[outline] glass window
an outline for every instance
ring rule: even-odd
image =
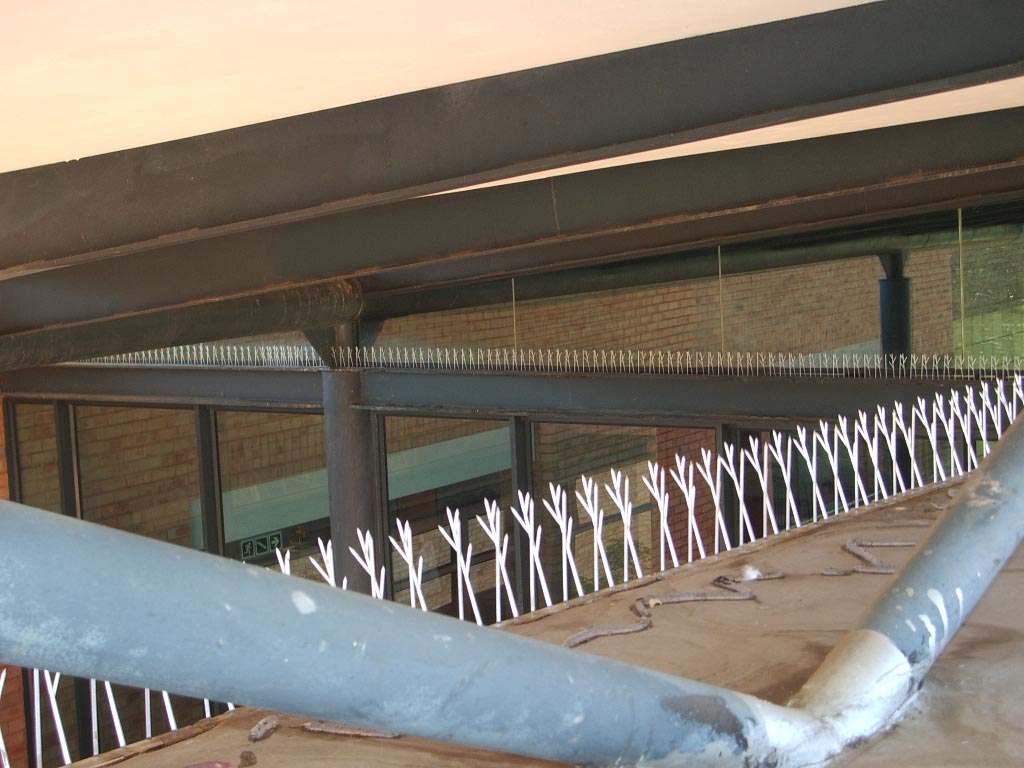
[[[407,417],[385,417],[389,506],[389,534],[397,539],[396,519],[409,523],[413,537],[414,557],[423,556],[423,592],[429,609],[455,614],[458,602],[455,554],[438,529],[439,525],[449,527],[446,509],[460,510],[463,549],[473,543],[471,578],[482,620],[487,623],[495,621],[494,586],[494,545],[474,518],[485,515],[484,498],[498,502],[502,510],[504,531],[510,530],[511,518],[507,510],[515,503],[511,475],[511,451],[509,429],[506,423],[493,421]],[[391,574],[395,601],[409,602],[408,567],[389,545]],[[465,616],[472,618],[468,597],[464,596]],[[507,561],[511,571],[512,553]]]
[[[440,311],[387,319],[382,321],[378,330],[367,343],[375,346],[416,347],[452,346],[482,348],[512,348],[516,342],[516,331],[514,327],[512,304],[510,302],[488,306]]]
[[[17,403],[14,408],[15,412],[19,480],[22,503],[53,512],[61,512],[61,496],[59,482],[54,405],[50,404],[39,404]]]
[[[196,549],[203,549],[203,526],[200,506],[194,414],[192,410],[98,406],[76,407],[83,519]]]
[[[960,304],[954,333],[957,348],[965,348],[968,355],[1003,356],[1024,356],[1024,268],[1024,231],[1021,214],[995,219],[987,211],[966,209],[963,215],[963,249],[954,256],[954,269],[956,292],[953,303]]]
[[[312,567],[304,557],[317,552],[317,538],[330,539],[324,422],[323,415],[261,412],[219,411],[217,417],[225,546],[225,554],[233,558],[264,565],[276,564],[274,549],[291,549],[294,575],[312,575]]]
[[[585,587],[589,592],[594,582],[593,563],[594,527],[590,517],[578,502],[576,493],[584,494],[583,475],[597,482],[600,508],[604,510],[605,520],[602,538],[615,581],[622,580],[625,555],[622,519],[605,486],[611,486],[610,469],[619,470],[629,482],[629,496],[633,509],[630,529],[643,572],[648,573],[654,564],[660,564],[659,512],[642,479],[648,475],[648,461],[656,462],[666,471],[666,489],[670,499],[670,529],[680,563],[688,557],[688,518],[683,494],[667,474],[674,468],[677,454],[699,462],[702,448],[715,452],[716,446],[715,429],[695,427],[663,427],[537,423],[533,429],[533,472],[538,518],[544,520],[545,561],[550,564],[550,572],[560,574],[560,533],[541,501],[550,497],[549,484],[561,485],[568,495],[567,510],[574,520],[574,556]],[[709,553],[713,551],[714,529],[714,510],[708,494],[698,492],[695,516],[698,528]],[[630,559],[630,574],[635,576],[634,565]],[[600,584],[606,585],[605,577],[599,573]],[[703,483],[699,475],[695,474],[695,484]],[[695,543],[692,556],[698,557]]]

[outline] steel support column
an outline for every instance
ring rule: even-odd
[[[905,276],[906,251],[880,256],[887,276],[879,280],[880,324],[880,342],[882,354],[888,355],[910,355],[912,348],[912,303],[911,280]]]
[[[348,547],[359,548],[356,533],[357,529],[372,533],[377,551],[377,562],[381,563],[383,530],[379,519],[377,493],[377,466],[372,412],[355,407],[362,398],[362,372],[354,370],[323,370],[322,383],[331,535],[337,567],[336,580],[339,585],[347,577],[349,589],[364,593],[370,592],[370,577],[347,552]],[[354,342],[354,327],[350,324],[339,328],[339,338],[346,346]]]

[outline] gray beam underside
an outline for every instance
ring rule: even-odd
[[[143,243],[181,241],[396,200],[486,181],[983,83],[1024,74],[1024,6],[1016,0],[889,0],[436,88],[170,142],[0,175],[0,274],[39,270],[136,250]]]
[[[122,258],[45,272],[0,282],[0,334],[111,318],[223,295],[235,295],[336,277],[357,277],[370,300],[375,292],[543,271],[682,250],[788,231],[799,231],[957,205],[965,201],[1024,195],[1024,108],[866,132],[615,168],[558,178],[419,199],[198,242],[168,246]]]

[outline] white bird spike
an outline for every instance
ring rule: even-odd
[[[446,507],[446,512],[449,522],[450,533],[445,531],[443,526],[439,526],[439,530],[451,548],[455,551],[458,582],[459,617],[464,620],[463,591],[467,593],[475,621],[479,626],[483,623],[471,581],[471,573],[473,545],[469,543],[465,552],[462,551],[462,528],[461,517],[459,509],[452,511],[450,507]],[[420,581],[422,581],[422,556],[420,562]]]
[[[777,535],[779,531],[778,523],[772,502],[769,485],[771,480],[769,448],[767,442],[762,445],[759,438],[750,435],[749,442],[749,448],[744,451],[743,455],[752,467],[761,489],[762,507],[762,531],[765,536],[770,526],[773,534]]]
[[[642,578],[643,574],[633,537],[631,528],[633,507],[630,497],[630,484],[629,477],[622,472],[612,468],[610,474],[612,485],[605,484],[606,491],[619,511],[622,520],[624,541],[623,554],[623,582],[629,582],[629,561],[632,557],[635,573],[638,578]]]
[[[722,466],[720,457],[715,456],[709,449],[701,447],[702,464],[696,466],[708,487],[711,494],[715,512],[715,531],[714,552],[717,556],[721,550],[721,545],[724,544],[726,552],[732,548],[728,531],[726,527],[721,505],[722,477]]]
[[[584,593],[572,550],[572,537],[573,521],[567,510],[568,495],[564,492],[561,486],[549,482],[550,503],[546,498],[543,502],[545,507],[559,528],[561,544],[562,587],[563,601],[569,601],[569,575],[571,574],[578,596],[583,597]]]
[[[926,400],[919,396],[913,410],[913,416],[917,419],[924,429],[931,449],[932,455],[933,482],[938,482],[941,476],[942,481],[946,479],[944,467],[943,468],[937,444],[938,438],[938,422],[933,408],[930,419]]]
[[[374,543],[372,533],[368,531],[364,532],[357,528],[356,533],[361,552],[357,552],[353,547],[349,546],[349,551],[370,578],[371,596],[377,599],[384,599],[385,567],[381,565],[379,581],[375,569]]]
[[[422,591],[422,555],[419,559],[418,566],[414,553],[412,532],[410,523],[396,518],[396,528],[399,536],[398,540],[389,535],[389,540],[395,553],[406,563],[408,574],[410,607],[415,608],[419,605],[423,611],[428,610]],[[461,602],[461,581],[459,595]]]
[[[32,719],[33,727],[33,734],[35,765],[38,766],[42,765],[43,756],[42,753],[42,725],[41,706],[40,673],[40,669],[32,669],[32,692],[31,699],[33,703],[33,715]]]
[[[3,737],[2,730],[0,730],[0,765],[3,768],[11,768],[9,758]],[[0,670],[0,701],[2,701],[2,694],[7,674],[7,669]]]
[[[912,415],[909,424],[905,420],[902,402],[895,402],[893,408],[893,419],[896,426],[903,438],[909,457],[911,473],[909,480],[909,489],[919,488],[924,485],[923,478],[917,460],[915,447],[916,443],[916,427],[917,419]]]
[[[118,708],[110,682],[104,680],[104,685],[108,704],[108,708],[111,714],[112,721],[114,728],[117,741],[120,748],[124,748],[126,744]]]
[[[993,401],[988,381],[983,381],[980,383],[982,404],[991,419],[991,423],[995,430],[997,440],[1001,437],[1003,431],[1002,426],[1002,411],[997,402]]]
[[[807,429],[802,426],[797,426],[797,439],[794,444],[805,463],[811,480],[812,492],[812,521],[817,522],[819,512],[823,518],[828,518],[827,507],[822,496],[820,486],[817,480],[817,450],[813,439],[809,446],[807,442]]]
[[[512,583],[507,570],[508,535],[502,533],[500,506],[497,502],[485,498],[484,503],[486,518],[480,516],[476,517],[478,524],[493,544],[495,549],[495,593],[496,621],[502,621],[501,593],[503,584],[509,605],[513,617],[518,617],[518,610],[512,588]]]
[[[668,548],[673,568],[678,567],[679,563],[671,532],[669,518],[669,495],[666,490],[666,477],[664,469],[652,461],[648,461],[649,475],[644,478],[644,482],[655,502],[659,511],[660,570],[664,571],[666,567],[666,548]]]
[[[49,670],[43,670],[51,711],[64,765],[69,765],[71,761],[64,727],[57,698],[57,690],[61,676],[59,672],[52,675]]]
[[[166,691],[161,691],[162,698],[169,728],[172,732],[177,730],[177,724],[170,699],[169,693]]]
[[[972,421],[970,412],[965,403],[961,407],[960,390],[953,390],[950,396],[950,407],[959,425],[964,441],[965,448],[964,469],[968,473],[978,466],[978,459],[972,436]]]
[[[879,437],[877,428],[873,431],[869,426],[868,414],[860,409],[854,429],[863,441],[868,451],[868,455],[872,465],[874,481],[874,500],[888,498],[889,494],[883,478],[879,452]]]
[[[579,504],[589,517],[593,530],[593,582],[595,591],[600,590],[600,579],[599,562],[603,566],[607,585],[611,587],[615,584],[603,540],[604,513],[599,504],[599,485],[590,477],[582,474],[581,481],[583,493],[577,490],[575,494]]]
[[[840,475],[840,470],[838,458],[838,430],[832,430],[832,440],[828,439],[831,425],[826,420],[820,420],[818,430],[813,434],[813,438],[821,447],[827,459],[832,472],[836,501],[833,506],[837,511],[840,504],[844,513],[849,513],[849,505]]]
[[[336,586],[333,543],[330,539],[325,543],[323,539],[318,536],[318,547],[322,560],[322,565],[316,560],[315,556],[310,556],[310,562],[327,584],[333,587]]]
[[[694,481],[694,463],[683,456],[676,454],[675,458],[676,468],[670,471],[673,480],[682,492],[687,508],[687,563],[693,563],[693,546],[696,540],[699,557],[702,561],[706,556],[702,535],[697,525],[696,516],[696,487]]]
[[[518,491],[519,507],[518,511],[515,507],[511,509],[513,516],[522,529],[527,535],[530,553],[528,570],[529,574],[530,602],[530,608],[531,612],[536,610],[536,583],[539,581],[546,604],[549,608],[552,603],[545,576],[541,559],[541,553],[542,529],[536,525],[534,501],[528,492]]]
[[[98,702],[97,699],[97,683],[96,679],[89,679],[90,718],[92,751],[93,756],[98,755],[100,751],[99,736]],[[207,713],[206,717],[211,716]]]
[[[771,443],[769,448],[776,463],[779,467],[783,478],[785,490],[785,528],[789,531],[792,523],[794,527],[799,528],[801,523],[792,486],[792,476],[793,462],[792,458],[793,444],[792,440],[778,431],[773,431]],[[785,438],[786,447],[784,452],[782,444]]]
[[[860,435],[857,429],[855,419],[852,437],[849,431],[849,420],[844,416],[838,416],[836,433],[848,456],[853,471],[854,483],[854,497],[853,504],[854,508],[870,503],[870,498],[863,481],[860,469],[860,456],[859,445]]]
[[[894,421],[889,418],[889,412],[880,404],[876,409],[876,428],[880,433],[885,443],[890,459],[890,464],[892,471],[892,494],[905,492],[907,488],[897,457],[897,428]]]
[[[1006,380],[1001,378],[996,380],[996,385],[995,390],[999,407],[1005,412],[1007,425],[1012,424],[1015,418],[1015,408],[1011,401],[1013,398],[1013,393],[1008,397],[1006,391]]]
[[[464,592],[465,588],[464,579],[465,571],[463,567],[462,533],[461,516],[458,507],[453,511],[450,507],[446,507],[446,514],[449,524],[450,532],[445,530],[443,526],[438,526],[439,531],[449,546],[455,552],[456,560],[457,602],[459,619],[464,621]]]
[[[745,501],[745,482],[744,463],[741,455],[739,464],[737,467],[735,448],[731,443],[724,443],[722,448],[726,458],[722,465],[732,482],[736,492],[740,516],[739,537],[739,546],[744,545],[744,528],[749,538],[750,543],[756,540]]]
[[[291,551],[287,550],[282,554],[281,548],[275,548],[275,555],[279,565],[281,573],[286,575],[290,575],[290,563]]]
[[[932,404],[934,415],[942,425],[950,455],[950,475],[955,477],[964,475],[964,469],[957,449],[956,430],[957,421],[956,412],[953,406],[953,395],[951,395],[948,409],[943,394],[936,394]]]

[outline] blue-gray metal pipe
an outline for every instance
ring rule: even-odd
[[[1016,469],[1024,465],[1020,426],[1014,426],[953,505],[864,622],[833,651],[789,707],[774,706],[753,697],[387,603],[7,502],[0,502],[0,660],[189,695],[223,699],[314,717],[585,765],[816,766],[854,740],[873,734],[899,712],[932,662],[1014,550],[1024,528],[1024,496]]]
[[[790,704],[827,720],[846,743],[871,735],[892,720],[918,689],[926,674],[1024,538],[1024,429],[1018,420],[1004,435],[980,469],[965,482],[955,499],[905,565],[899,569],[861,623],[840,642]]]
[[[12,503],[0,501],[0,659],[10,663],[200,697],[207,697],[532,756],[590,765],[629,764],[686,757],[700,764],[740,764],[749,753],[770,749],[760,716],[742,695],[355,594]]]

